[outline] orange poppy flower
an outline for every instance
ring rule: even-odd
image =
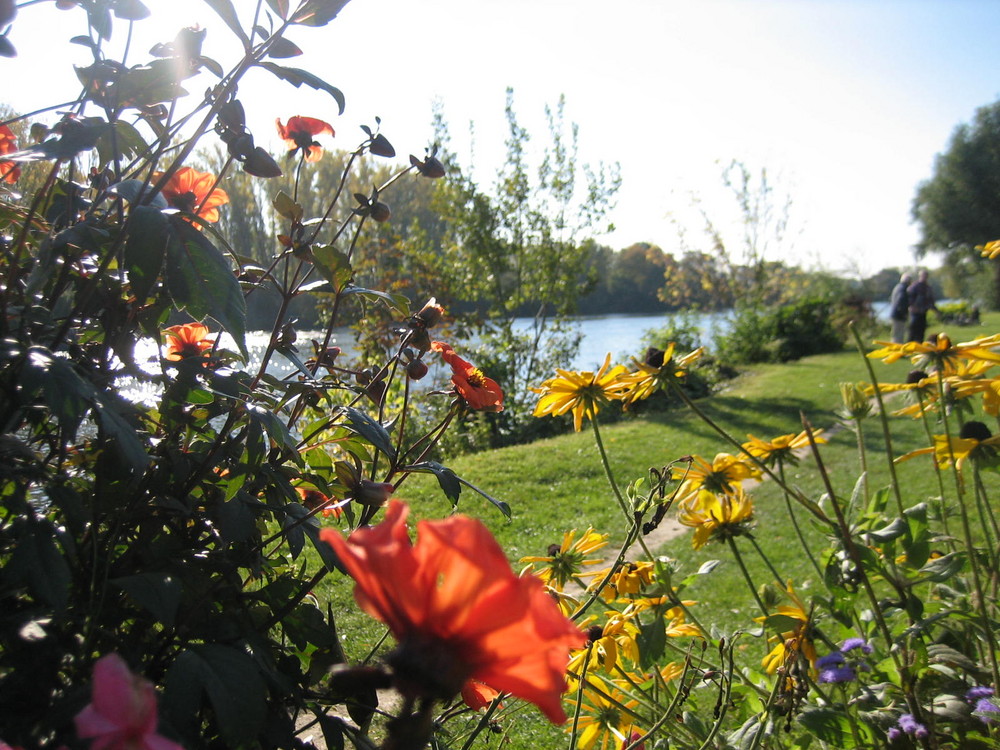
[[[337,503],[336,498],[332,498],[315,489],[300,486],[295,489],[302,500],[302,504],[308,511],[314,511],[321,508],[324,517],[331,515],[336,519],[342,518],[343,510]]]
[[[400,500],[391,500],[384,521],[375,527],[357,529],[346,539],[332,529],[321,530],[320,537],[329,544],[355,582],[355,598],[362,610],[386,624],[400,645],[386,658],[394,673],[397,688],[409,698],[448,700],[458,693],[472,679],[536,704],[553,724],[567,720],[561,702],[569,650],[583,646],[587,637],[562,614],[537,577],[516,577],[496,540],[482,522],[459,514],[444,520],[419,522],[416,545],[409,539],[406,520],[409,510]]]
[[[289,149],[289,157],[301,148],[304,160],[308,162],[315,162],[319,160],[324,152],[322,146],[314,140],[315,136],[325,133],[335,136],[334,128],[328,123],[315,118],[299,116],[293,116],[288,119],[287,125],[283,125],[280,120],[276,118],[276,125],[279,136],[284,140]]]
[[[16,138],[14,134],[7,125],[0,124],[0,155],[11,153],[17,150]],[[0,181],[4,181],[11,184],[15,183],[19,177],[21,172],[20,168],[15,162],[9,161],[0,161]]]
[[[219,188],[211,189],[216,182],[216,177],[210,173],[202,173],[190,167],[182,167],[175,172],[162,189],[163,196],[169,205],[190,213],[195,213],[207,222],[213,223],[219,220],[218,207],[229,202],[228,194]],[[155,183],[163,173],[158,172],[152,176]]]
[[[164,330],[168,338],[166,345],[166,360],[179,361],[188,357],[207,356],[207,351],[213,347],[213,341],[208,339],[209,329],[201,323],[190,323],[172,326]]]
[[[451,346],[443,342],[433,341],[430,346],[434,351],[439,352],[444,360],[452,369],[452,383],[459,394],[471,409],[479,411],[499,412],[503,410],[503,392],[498,384],[470,363],[457,355]]]
[[[489,705],[494,700],[501,695],[499,691],[495,690],[489,686],[475,680],[467,680],[461,690],[462,698],[466,705],[475,711],[481,710]]]

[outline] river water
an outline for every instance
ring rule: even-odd
[[[578,354],[572,362],[566,363],[567,369],[596,371],[609,351],[613,362],[627,363],[630,356],[641,357],[643,350],[642,341],[647,331],[664,327],[670,323],[672,316],[667,314],[645,315],[623,315],[587,316],[574,319],[573,324],[582,337]],[[695,325],[700,331],[699,343],[710,348],[717,337],[727,331],[729,324],[729,311],[709,313],[687,313],[682,318]],[[136,347],[137,361],[146,366],[150,372],[156,372],[159,366],[155,343],[144,339]],[[259,362],[267,343],[269,333],[256,331],[247,333],[247,343],[251,363]],[[298,368],[279,354],[274,356],[268,370],[270,374],[280,378],[293,375]],[[310,339],[322,339],[322,333],[300,331],[298,340],[300,356],[302,361],[311,355]],[[354,347],[351,329],[336,329],[332,343],[348,352]],[[155,395],[155,385],[136,391],[134,383],[131,389],[126,385],[126,396],[132,400],[148,400]],[[514,329],[520,332],[531,330],[534,318],[515,318]],[[876,304],[876,314],[884,317],[883,305]],[[234,348],[230,339],[228,348]],[[225,336],[221,343],[226,346]]]

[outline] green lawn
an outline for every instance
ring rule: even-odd
[[[583,432],[459,458],[447,464],[461,477],[511,505],[512,517],[509,522],[488,502],[466,487],[458,510],[482,519],[491,529],[515,566],[522,556],[544,554],[550,544],[561,542],[564,531],[592,526],[620,543],[627,531],[602,470],[592,432],[586,423]],[[697,406],[739,441],[749,433],[765,439],[802,430],[802,415],[818,430],[833,430],[821,453],[835,492],[843,502],[851,496],[859,471],[856,435],[840,426],[835,411],[841,406],[840,382],[869,381],[865,360],[854,350],[782,364],[753,367]],[[710,460],[718,451],[735,452],[710,426],[688,409],[629,418],[601,427],[613,471],[622,487],[686,455],[698,454]],[[755,605],[728,550],[713,544],[692,551],[690,532],[665,543],[656,553],[673,558],[685,573],[695,571],[704,561],[718,557],[725,562],[690,588],[686,595],[698,601],[696,612],[703,624],[715,623],[722,632],[752,628]],[[797,590],[807,596],[817,577],[792,530],[779,486],[766,481],[751,491],[755,501],[754,536],[782,578],[794,581]],[[381,632],[350,608],[347,582],[332,577],[326,588],[342,615],[341,633],[350,634],[345,645],[349,658],[362,658]],[[399,494],[412,505],[415,517],[444,517],[452,508],[432,477],[421,474],[408,479]],[[907,463],[900,478],[906,505],[940,495],[932,462],[922,457]],[[888,485],[888,469],[879,420],[873,416],[862,427],[868,449],[870,489]],[[896,456],[928,444],[921,420],[896,417],[889,422]],[[557,747],[562,731],[532,720],[521,721],[512,747]],[[787,479],[813,501],[822,503],[825,490],[811,456],[788,470]],[[775,580],[746,539],[737,540],[757,585]],[[818,554],[828,545],[824,534],[800,509],[796,511],[810,548]],[[877,378],[883,382],[901,382],[911,366],[905,361],[889,366],[873,361]],[[954,340],[968,340],[998,329],[1000,314],[993,314],[978,329],[951,329]],[[767,650],[762,638],[747,638],[744,659],[756,665]]]

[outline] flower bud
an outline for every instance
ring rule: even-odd
[[[420,359],[414,359],[407,364],[406,368],[407,376],[411,379],[417,381],[421,380],[428,373],[428,366]]]
[[[391,211],[388,205],[380,201],[376,201],[370,205],[370,217],[375,221],[380,223],[388,221],[391,216]]]
[[[417,168],[422,176],[434,179],[444,177],[446,173],[444,166],[435,156],[428,156],[422,161],[411,155],[410,158],[411,165]]]
[[[440,322],[444,314],[444,308],[436,302],[436,298],[432,297],[428,301],[413,317],[414,321],[426,328],[432,328]]]
[[[866,397],[862,388],[859,388],[857,384],[848,382],[843,382],[839,384],[845,410],[849,418],[856,420],[862,419],[868,416],[871,412],[871,406],[869,401]]]
[[[366,479],[361,479],[354,488],[353,493],[354,500],[366,505],[380,506],[390,498],[391,494],[394,490],[394,486],[389,483],[379,483]]]

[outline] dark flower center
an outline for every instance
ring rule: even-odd
[[[959,437],[963,439],[974,439],[981,442],[988,439],[992,436],[990,430],[984,423],[977,421],[969,421],[962,425],[960,430]]]

